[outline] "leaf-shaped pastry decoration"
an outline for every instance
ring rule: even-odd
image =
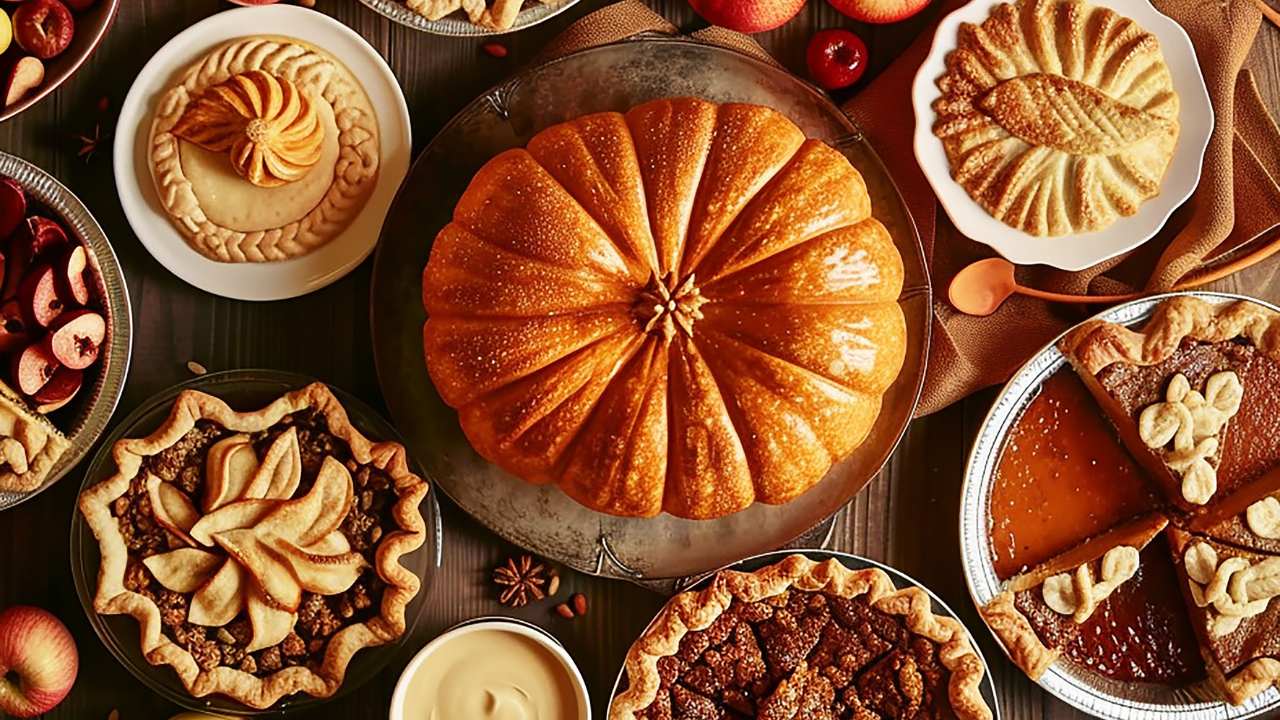
[[[245,569],[262,592],[265,600],[274,607],[291,612],[296,611],[301,601],[301,587],[292,572],[275,551],[260,539],[255,529],[247,528],[217,533],[214,538],[218,545],[229,554],[234,562]]]
[[[349,511],[354,501],[354,489],[349,471],[334,458],[326,456],[310,491],[301,498],[282,503],[257,526],[262,531],[275,534],[293,541],[300,547],[305,547],[316,543],[337,529]]]
[[[153,515],[159,524],[192,546],[196,544],[188,533],[200,517],[194,505],[184,492],[154,475],[148,475],[146,485]]]
[[[255,586],[249,589],[246,606],[253,633],[246,648],[246,652],[254,652],[278,644],[292,631],[297,619],[297,614],[273,607],[264,597],[259,589]]]
[[[225,560],[215,574],[197,590],[191,600],[187,620],[193,624],[211,627],[218,627],[231,623],[244,605],[245,597],[244,570],[233,560]]]
[[[292,427],[279,434],[267,451],[243,496],[248,498],[289,499],[300,485],[302,464],[296,428]]]
[[[321,158],[325,128],[311,98],[288,79],[260,70],[253,70],[233,76],[222,83],[210,87],[191,104],[171,130],[174,135],[214,152],[228,152],[235,171],[250,182],[261,187],[277,187],[302,178]]]
[[[153,555],[142,560],[143,564],[163,587],[174,592],[184,593],[196,591],[209,580],[225,560],[214,553],[194,548],[181,548],[170,552]]]
[[[206,483],[203,506],[206,513],[216,510],[226,504],[246,496],[246,492],[260,465],[249,436],[238,434],[220,440],[209,448],[206,458]]]
[[[1111,155],[1121,151],[1166,127],[1166,120],[1118,101],[1086,83],[1049,73],[1034,73],[1011,78],[995,86],[979,101],[979,107],[1009,133],[1032,145],[1053,148],[1074,155]]]
[[[309,552],[287,543],[280,543],[276,549],[292,570],[294,576],[304,590],[324,595],[333,595],[343,592],[353,584],[367,563],[360,554],[351,552],[339,555],[322,555]]]
[[[203,545],[211,546],[215,544],[212,536],[216,533],[252,527],[278,506],[278,502],[265,499],[247,499],[230,503],[204,516],[192,526],[190,533],[192,538]]]

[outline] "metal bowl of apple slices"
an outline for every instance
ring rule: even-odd
[[[113,249],[99,224],[76,196],[46,172],[16,156],[0,153],[0,240],[3,270],[0,283],[0,379],[32,412],[41,412],[70,442],[38,487],[22,491],[0,490],[0,510],[11,508],[48,488],[83,460],[105,429],[123,390],[131,349],[131,311],[125,279]]]

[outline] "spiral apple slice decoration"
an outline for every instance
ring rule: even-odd
[[[255,186],[276,187],[301,179],[321,158],[325,128],[312,100],[291,81],[262,70],[252,70],[229,77],[226,81],[209,87],[183,114],[172,129],[174,135],[213,152],[227,152],[236,172]]]

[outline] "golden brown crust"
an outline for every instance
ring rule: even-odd
[[[112,450],[118,472],[82,493],[78,505],[99,543],[102,555],[94,607],[101,614],[130,614],[140,623],[142,652],[151,664],[171,666],[193,697],[223,694],[251,707],[266,708],[287,695],[300,692],[320,697],[332,695],[340,686],[351,658],[361,648],[384,644],[402,636],[406,628],[405,607],[421,588],[418,577],[398,563],[400,558],[421,546],[425,539],[425,523],[418,508],[428,491],[427,483],[410,471],[403,446],[390,442],[371,442],[351,424],[343,406],[324,384],[314,383],[285,395],[258,411],[238,412],[216,397],[188,389],[178,396],[166,422],[148,437],[120,440]],[[162,634],[160,610],[151,599],[126,589],[124,579],[128,558],[125,542],[109,506],[125,493],[140,469],[143,459],[173,445],[201,420],[209,420],[237,433],[267,430],[287,415],[311,407],[323,413],[330,432],[347,443],[356,462],[377,466],[393,480],[398,498],[391,511],[400,529],[385,536],[375,550],[374,566],[387,585],[378,617],[346,626],[329,640],[320,668],[288,667],[264,678],[223,666],[210,671],[201,670],[191,653]]]
[[[45,417],[29,409],[14,390],[0,381],[0,417],[6,420],[5,424],[11,428],[6,437],[0,438],[0,492],[28,492],[39,488],[62,456],[70,446],[69,440]]]
[[[733,601],[754,602],[793,588],[813,592],[819,591],[845,598],[865,597],[880,611],[903,618],[909,630],[940,645],[939,659],[951,674],[948,694],[954,712],[960,720],[988,720],[993,716],[980,692],[984,666],[971,645],[966,629],[955,619],[933,614],[929,595],[917,586],[897,590],[889,576],[875,567],[852,571],[833,558],[818,563],[800,555],[792,555],[777,563],[751,573],[721,571],[704,589],[676,594],[628,652],[625,663],[629,685],[610,705],[609,720],[630,720],[654,702],[660,686],[658,659],[676,654],[687,632],[705,629],[721,616]]]
[[[1272,658],[1261,658],[1252,661],[1234,674],[1228,677],[1223,676],[1220,669],[1213,663],[1206,663],[1211,681],[1219,690],[1227,701],[1233,705],[1241,705],[1256,695],[1266,690],[1271,686],[1280,684],[1280,660]]]
[[[1033,680],[1038,680],[1044,673],[1060,656],[1060,652],[1044,645],[1026,617],[1015,606],[1013,593],[1006,589],[978,610],[987,624],[1000,640],[1011,660]]]
[[[1086,322],[1060,340],[1059,349],[1080,369],[1094,376],[1112,363],[1125,363],[1144,366],[1157,364],[1170,357],[1184,339],[1217,342],[1238,338],[1246,338],[1260,351],[1280,361],[1280,314],[1254,302],[1243,300],[1222,304],[1214,304],[1193,296],[1178,296],[1163,301],[1141,330],[1136,331],[1119,324],[1098,320]]]

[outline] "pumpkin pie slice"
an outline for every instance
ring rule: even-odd
[[[1189,615],[1198,637],[1210,680],[1227,701],[1239,705],[1280,681],[1280,602],[1275,601],[1280,592],[1280,556],[1246,550],[1170,526],[1168,538]]]
[[[1161,487],[1170,502],[1186,514],[1198,514],[1256,481],[1266,488],[1280,463],[1280,320],[1275,312],[1249,300],[1216,305],[1188,295],[1164,300],[1147,323],[1137,331],[1115,323],[1097,321],[1084,324],[1059,344],[1116,428],[1123,442]],[[1261,499],[1249,493],[1240,498],[1253,497],[1244,508]],[[1266,509],[1280,511],[1280,504]]]
[[[1140,551],[1167,526],[1167,519],[1156,512],[1129,521],[1104,532],[1008,581],[1003,591],[979,611],[1004,645],[1013,661],[1033,679],[1038,679],[1061,654],[1095,612],[1119,587],[1138,573]]]

